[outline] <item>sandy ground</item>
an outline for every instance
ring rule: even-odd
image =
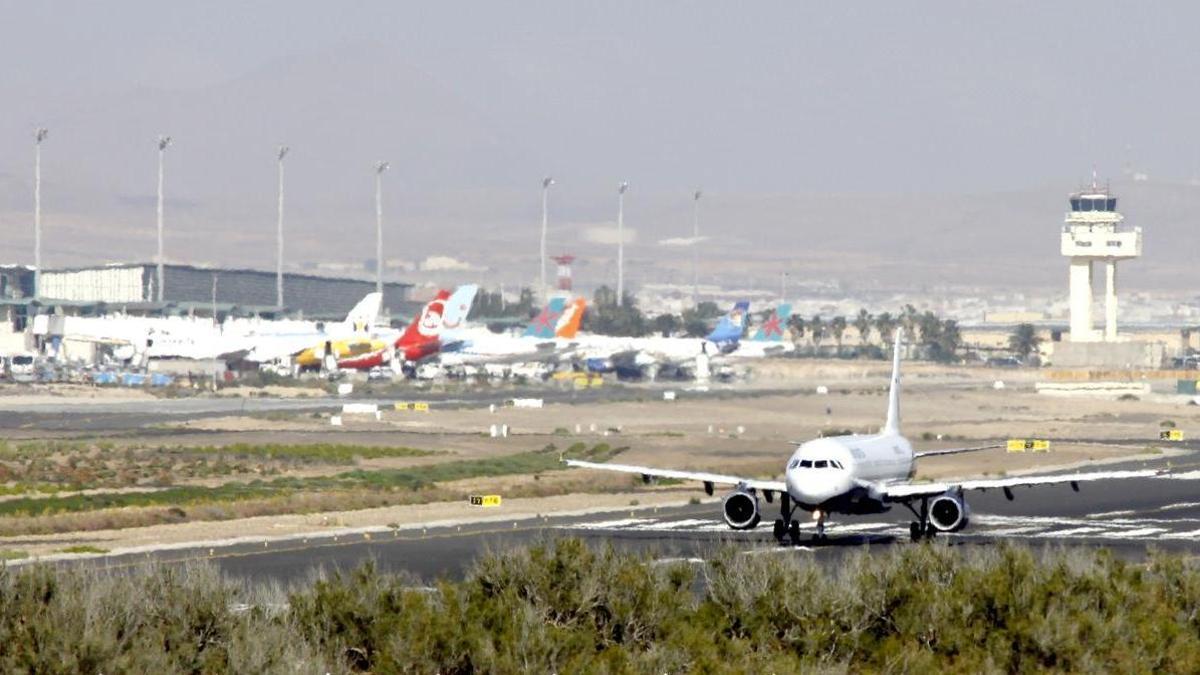
[[[561,450],[577,442],[627,447],[620,462],[685,469],[700,469],[764,477],[778,477],[794,441],[809,439],[829,430],[874,431],[881,424],[886,406],[886,363],[787,361],[759,370],[755,381],[770,386],[740,388],[740,393],[713,386],[713,397],[699,399],[680,386],[675,401],[663,401],[661,389],[646,388],[644,400],[582,405],[556,404],[540,409],[437,409],[427,413],[386,411],[382,421],[347,415],[344,427],[330,427],[328,417],[302,413],[263,416],[206,418],[167,425],[160,435],[127,439],[171,445],[245,443],[335,443],[402,446],[442,451],[438,457],[364,461],[364,468],[382,468],[502,455],[554,445]],[[1153,396],[1141,401],[1046,397],[1033,393],[1034,372],[942,367],[913,363],[905,370],[904,430],[918,450],[983,445],[1014,438],[1051,438],[1052,452],[1010,454],[1001,449],[921,460],[917,477],[927,479],[1016,474],[1069,466],[1084,467],[1169,451],[1159,447],[1158,431],[1168,421],[1189,435],[1200,434],[1200,408],[1169,396]],[[545,484],[595,482],[622,493],[507,500],[495,514],[454,502],[302,516],[273,516],[234,521],[188,523],[113,531],[0,539],[0,548],[43,554],[71,545],[88,544],[108,549],[246,537],[306,536],[343,528],[370,528],[489,517],[516,518],[595,506],[621,507],[637,499],[641,504],[676,503],[704,493],[692,486],[632,489],[630,478],[573,471],[550,472],[537,478]],[[500,494],[536,479],[528,475],[458,482],[449,488]],[[489,426],[509,424],[509,438],[489,438]],[[992,382],[1002,375],[1007,387],[993,390]],[[780,387],[792,389],[792,394],[762,393]],[[816,386],[828,386],[829,394],[816,394]]]
[[[88,545],[104,549],[112,553],[126,552],[131,549],[168,548],[184,546],[216,546],[241,541],[271,541],[303,537],[344,536],[354,533],[395,529],[407,530],[472,522],[498,522],[515,521],[547,515],[628,508],[635,510],[685,504],[696,496],[694,491],[674,488],[613,494],[589,495],[585,501],[574,495],[521,499],[505,499],[500,507],[484,509],[462,502],[399,506],[318,514],[267,516],[223,522],[195,522],[118,530],[16,537],[3,540],[3,548],[20,549],[35,557],[55,554],[65,547]]]

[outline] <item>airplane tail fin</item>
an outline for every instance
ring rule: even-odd
[[[348,331],[356,333],[367,333],[378,319],[382,304],[382,293],[373,292],[368,294],[350,310],[343,323]]]
[[[583,316],[586,309],[587,300],[581,297],[576,299],[567,305],[562,316],[558,322],[555,336],[559,338],[569,339],[573,339],[576,335],[580,327]]]
[[[558,322],[564,311],[566,303],[565,298],[557,297],[552,299],[528,325],[523,336],[551,339],[555,337],[555,332]]]
[[[442,319],[441,329],[452,331],[462,327],[471,308],[479,286],[475,284],[467,284],[458,287],[444,303],[445,310]]]
[[[437,337],[441,330],[446,309],[445,304],[451,297],[450,291],[440,290],[434,299],[427,303],[413,319],[409,326],[396,342],[396,346],[403,344],[413,344]]]
[[[748,322],[749,301],[738,301],[730,312],[721,318],[714,330],[705,338],[710,341],[718,343],[725,342],[735,342],[741,339]]]
[[[900,371],[902,336],[904,332],[898,327],[896,331],[894,348],[892,372],[889,393],[887,417],[883,431],[886,434],[900,434]]]
[[[764,342],[782,342],[786,326],[791,314],[791,304],[784,303],[779,305],[772,315],[768,316],[760,326],[752,338],[753,341]]]

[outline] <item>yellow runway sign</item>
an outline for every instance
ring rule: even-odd
[[[1048,452],[1050,449],[1050,441],[1041,439],[1009,439],[1006,444],[1006,448],[1008,452],[1024,452],[1028,451],[1039,452]]]
[[[473,506],[484,507],[499,507],[501,504],[501,496],[497,495],[474,495],[469,497],[470,504]]]

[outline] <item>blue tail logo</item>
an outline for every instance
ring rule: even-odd
[[[560,296],[552,299],[533,321],[529,324],[525,331],[523,336],[549,339],[554,339],[558,322],[565,310],[566,300]]]
[[[777,307],[776,311],[765,319],[752,338],[753,341],[766,342],[783,342],[785,328],[791,313],[791,304],[782,304]]]
[[[729,313],[722,317],[715,328],[705,339],[715,343],[725,343],[740,341],[748,322],[749,301],[739,301]]]

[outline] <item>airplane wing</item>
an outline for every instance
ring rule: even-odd
[[[566,464],[571,467],[595,469],[641,475],[645,479],[652,477],[697,481],[709,485],[716,484],[729,485],[783,493],[788,489],[783,481],[772,481],[701,472],[671,470],[610,463],[597,463],[578,460],[565,460]]]
[[[965,453],[1005,447],[1005,444],[991,444],[987,445],[970,447],[942,449],[914,453],[914,458],[918,458]]]
[[[885,501],[902,502],[917,498],[936,496],[951,490],[965,490],[1010,489],[1014,487],[1031,487],[1069,483],[1077,490],[1077,483],[1102,480],[1155,477],[1167,473],[1166,470],[1127,470],[1123,471],[1102,471],[1096,472],[1029,476],[1009,478],[971,480],[956,482],[910,483],[883,484],[875,486]]]

